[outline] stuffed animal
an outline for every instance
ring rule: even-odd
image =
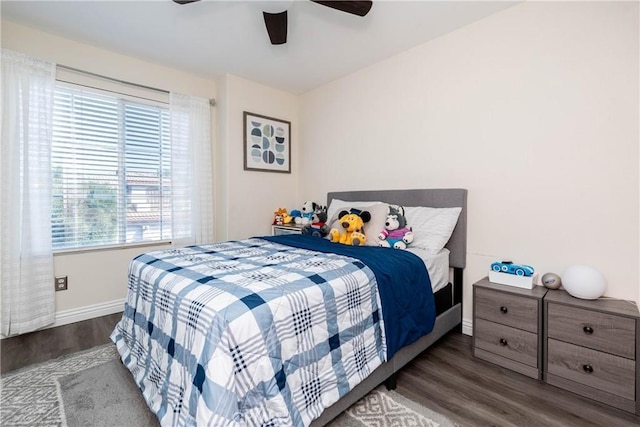
[[[328,226],[326,225],[327,217],[327,207],[323,206],[317,205],[313,215],[311,223],[303,227],[302,234],[306,234],[318,237],[325,237],[329,232]]]
[[[388,247],[398,249],[406,249],[408,245],[412,242],[414,238],[411,227],[407,226],[404,208],[402,206],[394,207],[389,205],[389,212],[386,219],[385,228],[379,235],[379,246],[384,247]]]
[[[287,211],[285,208],[279,208],[274,212],[274,216],[273,225],[283,225],[284,223],[284,216],[288,216]]]
[[[315,225],[324,225],[326,222],[328,218],[327,213],[327,206],[317,205],[312,218],[312,224]]]
[[[294,218],[295,224],[306,226],[312,222],[313,216],[315,211],[319,205],[314,202],[310,201],[305,201],[302,206],[301,211],[291,211]],[[293,215],[293,212],[297,214]]]
[[[361,211],[353,208],[349,211],[344,210],[339,213],[339,221],[345,231],[341,233],[338,229],[334,228],[330,230],[331,241],[348,245],[363,246],[366,242],[366,237],[363,231],[364,224],[370,221],[372,215],[367,211]]]
[[[272,224],[275,225],[280,225],[292,223],[293,219],[289,214],[286,209],[287,208],[278,208],[274,213],[274,219]]]
[[[292,216],[290,214],[286,213],[283,216],[283,222],[284,224],[288,224],[294,221]]]

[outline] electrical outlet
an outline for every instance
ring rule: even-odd
[[[67,290],[68,288],[68,280],[67,276],[63,276],[61,277],[55,277],[55,289],[56,291],[60,291]]]

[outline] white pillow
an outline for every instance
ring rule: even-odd
[[[412,228],[414,235],[414,239],[410,246],[411,247],[421,248],[432,254],[437,254],[443,249],[449,240],[456,224],[462,208],[458,207],[450,208],[414,207],[405,207],[405,215],[407,220],[407,224]]]
[[[346,201],[339,199],[333,199],[330,204],[327,210],[327,217],[329,220],[331,224],[333,217],[343,210],[348,210],[351,208],[355,208],[360,209],[366,207],[383,203],[379,201]]]
[[[368,246],[378,246],[379,242],[378,235],[384,228],[388,211],[388,205],[380,202],[372,202],[377,204],[366,206],[344,206],[335,212],[328,222],[330,228],[336,228],[342,233],[344,229],[340,224],[338,216],[342,210],[350,211],[350,208],[355,208],[363,211],[367,211],[371,214],[371,218],[369,222],[364,223],[363,231],[367,238],[365,245]]]

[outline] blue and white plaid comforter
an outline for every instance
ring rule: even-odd
[[[260,238],[152,252],[141,255],[132,261],[129,272],[128,295],[123,316],[112,335],[124,363],[131,371],[146,400],[163,425],[307,425],[324,410],[365,378],[386,359],[386,342],[376,278],[370,269],[357,259],[287,246],[261,239]]]

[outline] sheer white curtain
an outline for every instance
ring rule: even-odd
[[[170,93],[170,107],[172,158],[171,164],[172,184],[172,223],[173,245],[180,246],[213,242],[214,236],[212,170],[211,123],[210,105],[208,100],[175,93]]]
[[[55,64],[29,57],[23,54],[3,49],[1,55],[1,68],[2,148],[0,152],[0,195],[2,202],[0,212],[0,278],[2,302],[1,331],[3,335],[21,334],[35,330],[53,322],[55,314],[54,273],[51,237],[51,154],[53,99],[55,84]]]

